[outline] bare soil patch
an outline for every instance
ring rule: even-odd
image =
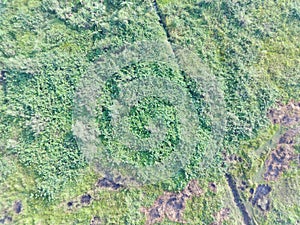
[[[0,224],[5,224],[7,221],[7,223],[11,223],[12,221],[12,217],[10,216],[6,216],[8,215],[4,216],[1,220],[0,218]]]
[[[151,225],[162,221],[166,217],[173,222],[186,223],[183,218],[183,212],[185,209],[187,200],[195,196],[199,197],[203,192],[196,180],[191,180],[188,184],[184,190],[178,193],[166,192],[155,201],[152,207],[148,208],[141,208],[141,212],[145,213],[146,217],[146,225]]]
[[[277,109],[271,109],[268,114],[269,119],[275,124],[279,124],[285,126],[292,126],[298,124],[300,121],[300,102],[298,103],[296,103],[293,101],[286,105],[283,105],[281,103]]]
[[[115,182],[114,181],[107,178],[101,178],[103,179],[99,179],[96,185],[98,187],[102,188],[106,188],[110,189],[115,190],[119,189],[123,187],[122,185]]]
[[[7,92],[7,84],[6,75],[6,71],[2,71],[4,70],[0,71],[0,86],[2,86],[2,88],[4,95],[5,99],[4,97],[3,103],[7,103],[7,98],[6,100]]]
[[[269,211],[270,209],[270,200],[268,197],[268,195],[271,191],[272,190],[270,186],[265,184],[260,184],[256,189],[254,196],[251,202],[253,206],[257,206],[260,210],[265,211]]]
[[[92,189],[82,195],[80,195],[66,202],[63,202],[63,204],[67,211],[71,211],[76,210],[82,207],[84,207],[90,205],[92,201],[96,201],[99,199],[95,196],[97,196],[97,188],[113,190],[113,191],[118,190],[124,187],[123,185],[116,182],[111,179],[107,178],[100,178]],[[115,180],[120,180],[120,178],[118,178]]]
[[[91,225],[99,225],[103,224],[101,218],[97,216],[95,216],[91,219],[90,224]]]
[[[211,224],[212,225],[222,225],[223,221],[228,220],[230,213],[230,209],[228,208],[222,208],[221,210],[214,215],[216,221]]]
[[[290,162],[297,157],[294,147],[295,141],[295,137],[300,134],[300,102],[298,103],[291,102],[287,105],[280,105],[278,109],[274,109],[270,110],[268,116],[274,124],[279,124],[290,129],[282,135],[276,148],[271,153],[270,157],[266,161],[266,171],[264,174],[264,179],[268,181],[273,181],[277,180],[284,171],[288,170]]]
[[[279,144],[277,148],[276,149],[272,151],[271,155],[267,161],[266,162],[266,171],[264,175],[264,179],[267,181],[273,181],[277,180],[282,173],[287,170],[288,170],[290,162],[295,158],[295,155],[293,146],[288,144]]]
[[[19,200],[14,203],[14,207],[13,207],[15,212],[18,214],[22,211],[22,204],[21,200]]]
[[[246,181],[242,181],[238,187],[240,190],[244,191],[249,188],[249,186]]]
[[[92,198],[90,194],[86,194],[81,196],[81,201],[80,199],[81,204],[86,204],[87,205],[91,203],[91,200]]]
[[[217,185],[215,183],[211,182],[210,184],[209,182],[209,188],[212,192],[216,193],[217,191]]]

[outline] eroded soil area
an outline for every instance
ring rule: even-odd
[[[222,208],[221,210],[214,215],[215,219],[215,223],[214,221],[211,225],[222,225],[223,223],[223,221],[228,220],[230,213],[230,209],[228,208]]]
[[[91,225],[99,225],[103,224],[103,222],[100,217],[96,216],[95,216],[91,219],[90,224]]]
[[[66,207],[68,211],[70,211],[84,207],[89,205],[93,202],[91,201],[97,200],[96,193],[101,189],[109,190],[112,191],[116,191],[124,187],[124,186],[108,178],[104,178],[106,177],[98,179],[98,180],[93,189],[88,191],[88,192],[69,201],[63,203],[65,206],[65,203],[67,207]],[[95,221],[97,221],[96,218]]]
[[[80,199],[81,204],[86,204],[87,205],[91,203],[92,196],[90,194],[86,194],[81,196],[81,201]]]
[[[297,158],[294,147],[295,141],[296,136],[300,134],[300,103],[291,102],[287,105],[280,105],[278,109],[271,109],[268,115],[271,120],[274,124],[279,124],[289,129],[280,137],[280,139],[276,149],[272,150],[270,157],[266,161],[266,170],[264,174],[264,179],[268,181],[273,181],[277,180],[282,173],[288,169],[291,161]]]
[[[99,179],[96,185],[96,187],[102,188],[106,188],[110,189],[115,190],[119,189],[123,187],[121,184],[114,182],[114,181],[107,178],[101,178],[103,179]]]
[[[166,192],[155,201],[152,207],[148,208],[142,208],[141,210],[146,216],[146,225],[150,225],[161,222],[166,216],[170,221],[182,223],[186,223],[183,218],[183,213],[185,209],[187,200],[188,200],[195,196],[198,197],[204,193],[196,180],[191,180],[188,184],[184,190],[178,193]]]
[[[271,156],[267,159],[266,164],[266,171],[264,174],[264,179],[267,181],[273,181],[277,180],[282,173],[287,170],[288,170],[290,163],[296,157],[293,145],[289,144],[279,144],[276,149],[272,151]]]
[[[268,197],[268,196],[271,191],[272,190],[270,186],[265,184],[260,184],[256,189],[256,190],[252,199],[251,202],[253,206],[257,206],[260,210],[265,211],[269,211],[270,209],[270,200]]]
[[[23,208],[22,201],[20,200],[16,200],[12,206],[6,207],[5,208],[3,211],[0,211],[0,224],[13,224],[16,215],[14,214],[20,214],[22,212]],[[1,203],[1,200],[0,202]],[[0,205],[1,207],[1,204]]]
[[[14,205],[14,210],[17,214],[21,213],[22,209],[22,201],[19,200],[15,202]]]
[[[279,124],[285,126],[291,126],[299,124],[300,120],[300,102],[298,103],[293,102],[288,103],[290,104],[284,105],[280,104],[278,108],[276,109],[271,109],[268,114],[269,119],[275,124]]]
[[[250,217],[248,212],[244,204],[238,191],[236,182],[232,175],[228,173],[226,173],[225,176],[227,180],[229,186],[231,190],[233,195],[234,201],[242,214],[244,222],[247,225],[252,225],[253,223],[252,218]]]
[[[0,219],[0,224],[5,224],[7,221],[7,223],[11,223],[12,221],[12,217],[10,216],[4,216],[4,217]]]

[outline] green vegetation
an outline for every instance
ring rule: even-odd
[[[292,100],[300,101],[300,7],[296,0],[283,1],[189,0],[156,0],[161,19],[151,0],[106,0],[102,1],[84,0],[59,1],[55,0],[0,0],[0,220],[6,216],[11,216],[14,224],[89,224],[92,216],[99,216],[108,224],[145,224],[145,216],[139,211],[142,206],[148,207],[165,191],[177,191],[183,189],[190,179],[199,179],[204,195],[189,202],[184,216],[192,224],[209,224],[214,221],[214,214],[226,207],[232,207],[232,215],[222,224],[241,224],[242,216],[235,206],[224,176],[228,170],[236,179],[238,185],[245,180],[251,189],[263,182],[261,175],[264,163],[282,132],[279,126],[271,125],[266,116],[267,112],[279,102],[286,103]],[[258,224],[296,224],[299,207],[292,197],[299,195],[299,189],[295,183],[299,174],[298,165],[295,161],[280,181],[272,183],[272,209],[265,215],[248,203],[249,193],[241,192],[241,196],[248,210]],[[121,174],[127,187],[119,191],[96,190],[91,205],[70,210],[65,206],[68,201],[79,199],[81,195],[93,192],[97,179],[108,174],[116,179]],[[21,214],[14,214],[12,206],[16,200],[22,200],[23,210]],[[220,190],[216,193],[209,191],[208,182],[215,182]],[[233,155],[241,158],[240,162],[229,162],[223,159]],[[282,197],[282,192],[290,193],[288,198]],[[169,220],[161,224],[172,224]],[[295,148],[299,154],[299,144]]]

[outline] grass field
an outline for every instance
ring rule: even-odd
[[[54,0],[0,0],[0,224],[147,224],[147,219],[141,208],[149,208],[165,193],[181,193],[191,180],[197,180],[202,194],[188,199],[185,206],[179,210],[187,224],[299,224],[299,138],[299,114],[298,107],[300,100],[300,4],[295,0],[240,1],[232,0],[183,0],[179,1],[171,0],[105,0],[101,1],[83,0],[58,1]],[[268,169],[279,145],[283,145],[286,165],[274,180],[265,177]],[[287,104],[287,111],[277,113],[291,122],[274,122],[270,117],[271,109],[284,109]],[[97,182],[104,177],[121,187],[116,189],[97,186]],[[159,224],[181,224],[165,216]],[[292,134],[288,141],[282,142],[282,138]]]

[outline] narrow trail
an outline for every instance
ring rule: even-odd
[[[229,173],[225,174],[226,179],[234,197],[234,200],[237,206],[241,212],[243,217],[244,223],[247,225],[253,225],[253,222],[246,209],[245,205],[244,205],[237,189],[235,180],[234,179]],[[172,45],[172,43],[171,36],[166,23],[166,18],[163,14],[156,0],[153,0],[153,6],[159,18],[159,22],[163,28],[165,32],[167,39],[172,49],[174,55],[177,61],[179,62],[179,59],[178,58]],[[183,75],[185,79],[186,81],[186,77]],[[180,64],[178,62],[178,64],[179,66]]]
[[[166,18],[159,6],[157,2],[157,0],[153,0],[153,6],[156,13],[159,19],[159,22],[162,28],[164,29],[166,37],[167,37],[167,41],[171,48],[173,56],[176,61],[176,62],[180,69],[180,59],[176,53],[176,51],[173,44],[173,39],[172,41],[171,36],[166,23]],[[187,77],[183,72],[181,69],[180,72],[183,77],[185,82],[187,83]],[[187,85],[189,93],[192,95],[190,96],[194,96],[196,94],[190,89],[189,85]]]
[[[156,0],[153,0],[153,6],[159,18],[159,22],[163,28],[166,34],[168,40],[171,44],[171,39],[170,41],[171,37],[169,31],[166,24],[166,18],[163,14],[161,10],[158,5]]]
[[[237,189],[236,183],[234,179],[231,174],[226,173],[225,176],[227,180],[229,186],[232,192],[234,199],[235,202],[237,206],[241,212],[243,217],[244,223],[247,225],[253,225],[253,222],[246,209],[245,205],[244,205]]]
[[[159,19],[159,22],[161,26],[164,30],[165,34],[167,38],[167,41],[171,48],[172,52],[173,55],[175,59],[177,64],[179,67],[180,69],[180,60],[178,56],[174,47],[174,44],[167,26],[166,22],[166,18],[159,6],[157,2],[157,0],[153,0],[153,7]],[[185,82],[187,83],[187,78],[185,74],[184,74],[182,70],[180,72],[183,77]],[[195,94],[189,87],[188,85],[187,85],[189,93],[192,95],[190,96],[194,96]]]

